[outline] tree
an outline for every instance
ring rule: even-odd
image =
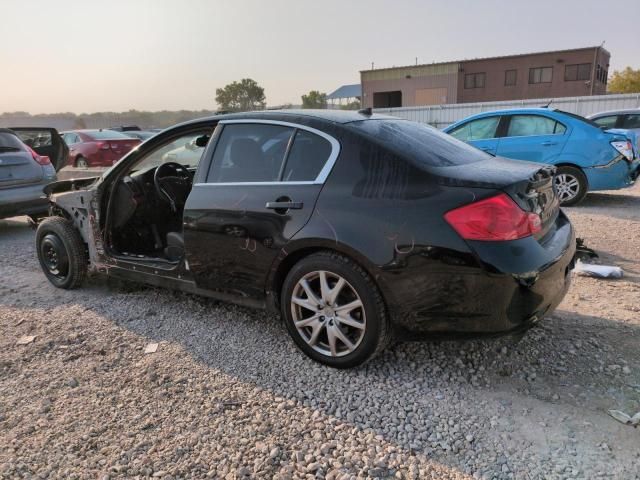
[[[626,67],[623,71],[614,71],[608,83],[608,91],[611,93],[636,93],[640,92],[640,69],[635,70],[630,67]]]
[[[306,95],[302,95],[302,108],[307,109],[327,109],[327,103],[326,94],[320,92],[316,90],[312,90]]]
[[[221,110],[237,112],[264,109],[266,102],[264,91],[254,80],[246,78],[227,85],[223,88],[216,89],[216,102]]]

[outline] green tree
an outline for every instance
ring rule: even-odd
[[[264,91],[253,79],[246,78],[227,85],[223,88],[216,89],[216,102],[221,110],[231,111],[235,112],[264,109],[266,102]]]
[[[626,67],[623,71],[614,71],[608,83],[608,89],[609,93],[636,93],[640,92],[640,69],[635,70],[630,67]]]
[[[302,108],[307,109],[327,109],[327,103],[326,94],[320,92],[316,90],[312,90],[306,95],[302,95]]]

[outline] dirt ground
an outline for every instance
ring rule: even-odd
[[[626,276],[618,281],[574,276],[572,288],[558,310],[516,343],[511,339],[406,343],[396,345],[361,369],[335,371],[313,363],[297,351],[279,320],[271,315],[182,294],[139,286],[122,286],[96,278],[80,291],[58,291],[42,275],[34,251],[34,233],[23,217],[0,222],[0,478],[525,478],[640,478],[640,429],[620,424],[606,413],[613,408],[633,415],[640,410],[640,185],[623,191],[590,194],[581,206],[566,209],[580,237],[600,254],[600,263],[622,266]],[[23,336],[36,336],[31,344],[15,344]],[[155,353],[143,352],[149,343],[160,343]]]

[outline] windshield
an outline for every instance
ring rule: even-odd
[[[7,132],[0,132],[0,151],[24,151],[25,148],[23,144],[14,134]]]
[[[94,131],[90,131],[82,132],[95,140],[111,140],[130,139],[132,138],[119,132],[108,130],[98,130]]]
[[[441,167],[469,164],[491,158],[489,155],[469,145],[431,127],[423,124],[405,120],[365,120],[349,124],[359,131],[377,143],[381,143],[400,156],[407,157],[423,165]]]

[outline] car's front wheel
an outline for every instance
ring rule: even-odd
[[[66,289],[73,289],[81,285],[86,276],[88,260],[85,245],[79,233],[69,220],[59,217],[49,217],[39,224],[36,234],[36,245],[39,262],[48,280],[56,287]]]
[[[336,368],[350,368],[361,364],[374,357],[389,343],[391,333],[382,296],[371,278],[362,268],[347,257],[331,252],[319,252],[303,259],[293,267],[287,276],[282,289],[281,302],[282,313],[289,332],[300,349],[314,360]]]
[[[581,170],[575,167],[567,166],[562,166],[557,169],[554,181],[554,188],[562,206],[571,206],[577,204],[583,200],[587,193],[587,181],[585,176]]]

